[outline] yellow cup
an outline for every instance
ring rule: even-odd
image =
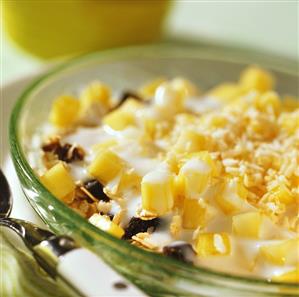
[[[79,0],[59,1],[43,0],[45,1],[33,0],[18,0],[14,1],[2,1],[5,30],[9,36],[21,47],[32,54],[44,58],[49,58],[74,54],[107,48],[132,44],[137,44],[151,42],[157,40],[160,36],[162,29],[162,25],[170,5],[170,0]]]

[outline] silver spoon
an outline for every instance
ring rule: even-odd
[[[114,296],[118,295],[125,296],[147,296],[132,284],[127,281],[103,261],[88,250],[79,246],[70,236],[57,236],[53,233],[47,230],[38,227],[32,223],[19,219],[9,218],[12,209],[13,199],[7,179],[0,168],[0,226],[7,227],[19,235],[38,263],[50,276],[64,285],[68,290],[71,295],[86,297],[99,296]]]

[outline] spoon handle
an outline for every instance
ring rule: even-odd
[[[79,292],[81,296],[87,297],[104,296],[132,296],[137,297],[146,296],[143,292],[129,282],[93,253],[86,249],[78,246],[72,238],[67,236],[55,236],[55,235],[41,242],[32,249],[35,257],[42,267],[55,278],[59,277],[74,291]]]
[[[31,251],[34,257],[42,268],[53,278],[62,280],[64,285],[66,285],[75,296],[87,297],[104,296],[132,296],[137,297],[142,296],[146,296],[143,292],[116,272],[107,264],[93,253],[86,249],[78,246],[74,239],[68,236],[57,236],[53,233],[47,230],[42,229],[31,223],[23,220],[11,218],[2,218],[0,221],[0,226],[8,227],[19,235],[25,244]]]
[[[67,254],[60,259],[57,268],[58,275],[63,278],[66,282],[71,284],[78,291],[84,296],[88,297],[101,296],[132,296],[136,297],[147,296],[136,287],[127,281],[120,275],[116,272],[108,265],[94,254],[88,250],[83,248],[79,248],[67,253]]]

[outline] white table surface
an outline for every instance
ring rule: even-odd
[[[166,36],[189,38],[195,40],[207,42],[220,42],[264,51],[292,58],[299,58],[298,45],[299,0],[229,0],[208,1],[196,0],[176,0],[166,25]],[[17,48],[8,40],[2,29],[1,32],[1,45],[0,49],[1,59],[1,85],[35,71],[40,67],[47,63],[31,56]]]

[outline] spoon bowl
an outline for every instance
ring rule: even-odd
[[[74,239],[65,235],[57,236],[50,231],[40,228],[32,223],[22,220],[13,218],[9,218],[12,208],[13,202],[12,196],[8,182],[4,174],[0,168],[0,226],[6,227],[13,231],[20,236],[23,242],[30,251],[37,262],[52,278],[61,280],[64,287],[67,287],[72,296],[85,297],[97,296],[95,295],[102,291],[105,297],[106,293],[118,295],[118,288],[113,284],[118,283],[125,284],[126,291],[124,296],[128,296],[145,297],[144,293],[130,283],[126,284],[126,280],[120,275],[112,269],[94,254],[88,250],[78,246]],[[109,281],[105,281],[106,285],[101,282],[95,284],[91,276],[100,275],[104,270]],[[80,269],[81,274],[78,279],[78,272]],[[87,264],[82,268],[82,263]]]
[[[7,180],[1,169],[0,170],[0,218],[6,218],[10,215],[12,210],[13,200],[9,185]]]

